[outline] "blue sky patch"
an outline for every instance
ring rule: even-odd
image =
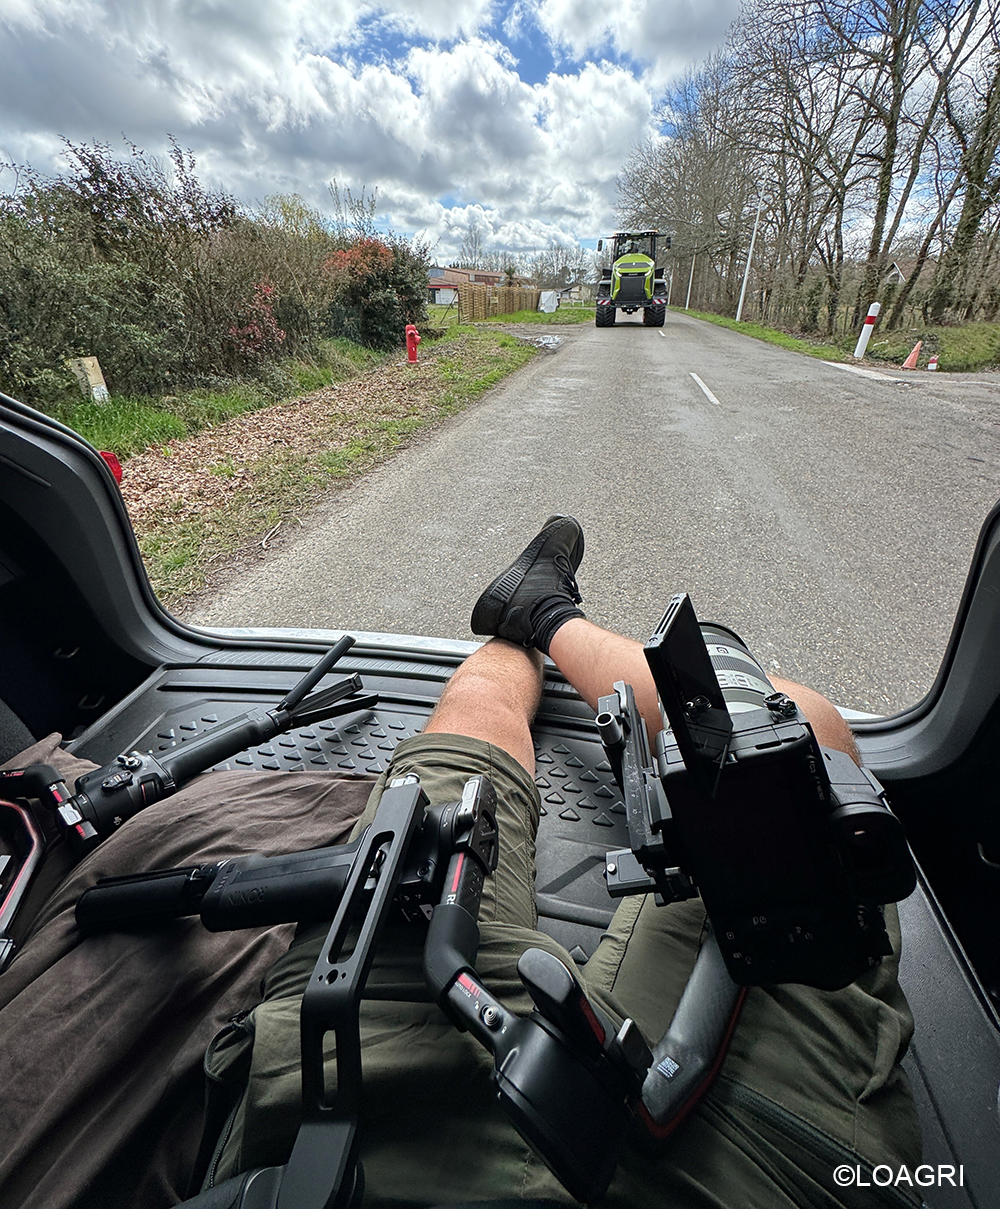
[[[359,64],[399,66],[414,47],[431,48],[435,44],[425,37],[407,35],[398,26],[386,21],[382,14],[361,17],[351,33],[350,41],[346,46],[328,49],[325,55],[335,62],[348,58]]]
[[[514,25],[514,33],[508,33],[504,27],[513,10],[520,7],[516,2],[500,9],[487,31],[489,35],[508,47],[517,60],[517,72],[522,81],[529,85],[543,84],[550,74],[577,70],[587,61],[605,61],[618,66],[636,76],[641,76],[648,64],[628,54],[619,53],[608,38],[598,46],[593,46],[583,58],[577,58],[565,44],[553,47],[548,37],[538,26],[531,11],[522,8]]]
[[[547,78],[557,67],[549,41],[538,27],[531,13],[522,11],[521,17],[516,23],[516,33],[512,36],[503,27],[515,5],[511,4],[497,14],[492,24],[487,31],[489,36],[507,47],[517,60],[517,71],[521,80],[528,85],[544,83]]]

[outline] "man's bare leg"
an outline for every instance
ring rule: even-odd
[[[651,738],[663,727],[654,684],[640,643],[600,628],[585,618],[574,618],[565,622],[554,634],[549,645],[550,657],[579,694],[596,710],[598,697],[613,692],[613,683],[618,680],[631,684],[637,704]],[[860,759],[854,739],[846,723],[834,706],[822,695],[804,686],[774,677],[769,677],[776,690],[785,693],[796,702],[809,721],[820,745],[848,752],[859,764]]]
[[[579,694],[595,709],[598,697],[611,693],[615,680],[630,682],[651,738],[662,726],[656,695],[641,644],[605,630],[588,621],[578,607],[581,597],[575,576],[584,552],[584,537],[578,522],[570,516],[552,516],[519,556],[484,590],[473,609],[471,627],[475,633],[495,635],[516,644],[547,652]],[[787,681],[771,678],[775,689],[786,693],[800,706],[821,744],[845,751],[860,763],[858,752],[849,729],[834,706],[817,692]],[[470,692],[468,706],[480,713],[477,731],[460,731],[491,740],[490,709],[483,710],[478,691]],[[516,727],[508,741],[526,737]],[[519,750],[530,754],[530,735]],[[435,729],[443,729],[434,718]]]
[[[533,776],[535,765],[533,744],[530,727],[540,700],[542,683],[542,657],[537,651],[497,638],[482,646],[460,665],[451,678],[423,733],[458,734],[484,740],[508,752]]]

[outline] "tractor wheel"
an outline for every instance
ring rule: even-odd
[[[612,306],[597,306],[595,317],[596,326],[601,327],[611,326],[615,324],[616,314],[616,308]]]
[[[666,309],[665,305],[661,304],[645,308],[643,316],[643,321],[646,326],[651,326],[660,327],[664,326],[665,320]]]

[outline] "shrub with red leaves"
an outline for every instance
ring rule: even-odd
[[[267,282],[260,282],[255,285],[251,298],[244,303],[238,320],[243,326],[231,326],[228,333],[236,354],[246,366],[259,366],[274,358],[281,352],[287,335],[278,325],[273,309],[278,301],[278,289]]]
[[[412,247],[404,241],[392,238],[387,242],[366,234],[328,256],[323,266],[335,289],[335,297],[328,310],[325,325],[328,334],[346,336],[370,347],[386,349],[402,344],[406,322],[421,322],[426,316],[425,306],[427,274],[426,251]]]
[[[393,265],[393,251],[379,239],[365,237],[360,239],[350,247],[336,251],[325,261],[324,268],[337,282],[345,296],[345,300],[354,305],[360,304],[370,290],[371,279],[388,273]]]

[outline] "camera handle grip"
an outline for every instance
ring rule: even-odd
[[[84,936],[112,930],[121,931],[142,930],[179,918],[198,914],[202,898],[225,862],[208,865],[175,868],[140,874],[102,879],[83,893],[77,903],[75,914],[77,924]]]
[[[699,951],[695,965],[667,1031],[654,1048],[652,1061],[643,1084],[641,1116],[648,1132],[655,1140],[667,1137],[688,1114],[711,1084],[725,1056],[746,995],[746,990],[731,979],[714,935],[706,921],[708,932]]]

